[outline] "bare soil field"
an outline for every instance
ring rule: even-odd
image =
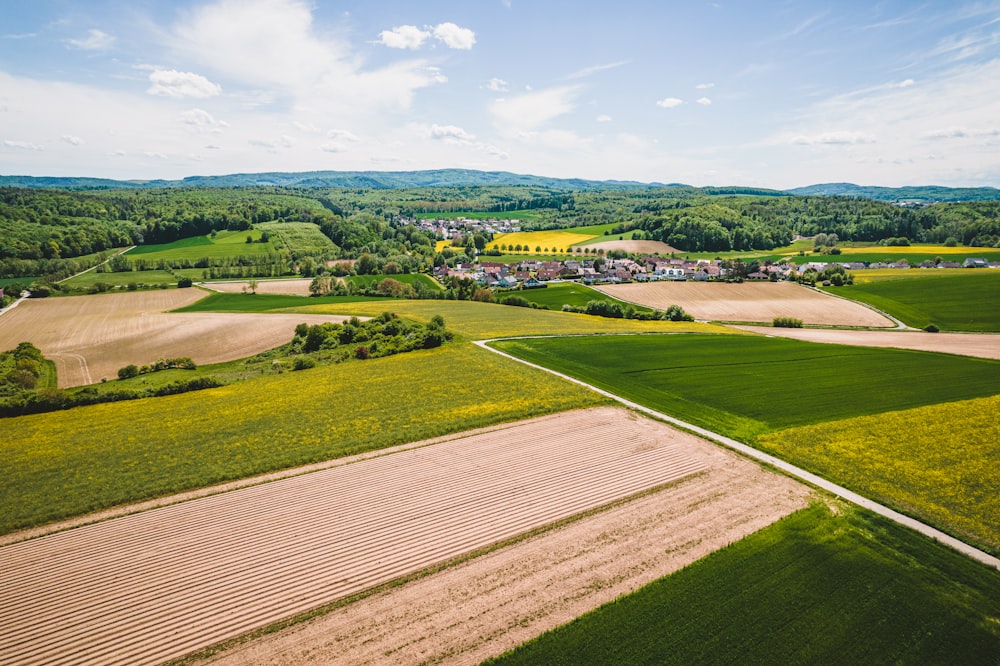
[[[667,255],[680,252],[671,246],[661,241],[640,240],[612,240],[586,244],[586,247],[602,249],[606,252],[612,250],[622,250],[635,253]]]
[[[0,663],[160,663],[545,525],[658,487],[665,489],[583,520],[603,520],[577,535],[560,530],[563,545],[528,540],[514,545],[515,550],[536,542],[535,559],[525,559],[527,550],[502,564],[495,561],[507,548],[465,563],[450,587],[440,587],[439,574],[395,589],[400,592],[422,584],[438,596],[395,601],[363,600],[340,609],[368,609],[367,621],[378,633],[353,625],[347,630],[361,651],[372,650],[372,640],[402,641],[395,653],[374,647],[375,656],[386,664],[422,660],[421,653],[476,654],[497,652],[552,623],[562,622],[580,612],[574,604],[583,596],[596,606],[609,585],[637,586],[651,559],[662,563],[649,580],[763,526],[805,504],[809,490],[687,434],[620,409],[609,407],[539,418],[437,443],[67,530],[0,548]],[[318,655],[342,663],[362,663],[336,640]],[[417,616],[435,617],[444,641],[416,624]],[[586,554],[620,543],[618,554],[589,561]],[[627,534],[650,542],[648,557],[630,546]],[[463,567],[494,560],[493,568],[469,574]],[[620,512],[632,505],[648,507],[627,520]],[[497,588],[509,597],[498,607],[488,591]],[[307,654],[274,657],[281,663],[301,662]],[[551,570],[547,585],[532,576]],[[474,644],[461,650],[447,640]],[[586,583],[576,590],[563,579]]]
[[[894,325],[889,319],[862,305],[789,282],[747,282],[741,283],[703,282],[678,282],[661,281],[657,282],[595,286],[598,290],[621,300],[664,310],[675,303],[699,320],[722,321],[770,322],[776,317],[792,317],[802,320],[805,324],[876,327],[890,327]]]
[[[984,358],[1000,359],[1000,334],[949,333],[928,333],[920,331],[869,331],[857,330],[764,328],[756,326],[733,326],[743,330],[769,335],[810,341],[849,345],[883,347],[940,352]]]
[[[326,315],[217,313],[170,313],[165,311],[188,305],[204,297],[206,293],[199,289],[175,289],[26,300],[18,307],[0,317],[0,349],[11,349],[23,341],[30,341],[56,364],[59,387],[80,386],[116,377],[118,369],[129,364],[150,364],[159,358],[188,357],[200,364],[219,362],[247,357],[290,341],[297,323],[314,324],[327,321],[341,321],[346,318]]]
[[[311,279],[283,279],[281,280],[259,280],[255,292],[261,294],[274,294],[310,296],[309,287],[312,281]],[[200,283],[204,288],[219,292],[232,293],[250,292],[248,282],[244,281],[208,282]]]

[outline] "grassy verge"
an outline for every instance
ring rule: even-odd
[[[0,456],[5,462],[4,484],[0,484],[0,534],[114,506],[264,473],[502,422],[602,403],[601,398],[541,372],[515,364],[468,344],[453,344],[434,350],[262,377],[253,381],[186,394],[77,408],[72,410],[5,419]]]
[[[819,503],[785,519],[690,566],[546,634],[489,663],[494,665],[535,664],[679,664],[770,663],[780,664],[939,663],[997,663],[1000,657],[1000,574],[861,509],[843,508],[835,515]]]

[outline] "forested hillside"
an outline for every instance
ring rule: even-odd
[[[1000,201],[933,204],[915,208],[850,197],[798,196],[739,188],[695,188],[684,186],[566,190],[533,185],[515,186],[464,185],[405,189],[248,187],[222,188],[119,189],[86,192],[50,189],[0,188],[0,277],[41,276],[58,279],[100,261],[108,250],[131,245],[160,244],[222,231],[248,231],[265,222],[313,223],[332,243],[316,261],[358,257],[366,253],[383,263],[393,262],[403,272],[427,269],[435,259],[432,236],[407,223],[418,214],[475,212],[519,219],[523,230],[539,230],[612,223],[650,240],[661,240],[682,251],[765,250],[788,244],[795,235],[834,234],[842,241],[878,242],[886,239],[990,247],[1000,244]],[[274,246],[274,252],[290,265],[302,258],[292,249]]]

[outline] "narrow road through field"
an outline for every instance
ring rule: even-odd
[[[608,397],[630,408],[678,426],[712,441],[719,443],[742,454],[788,473],[807,483],[832,493],[839,497],[876,513],[944,544],[978,561],[1000,570],[1000,559],[919,521],[780,459],[762,452],[740,442],[654,410],[565,374],[518,358],[490,346],[497,339],[474,341],[476,345],[510,359],[534,368],[539,369]],[[551,337],[547,336],[525,336],[530,337]]]

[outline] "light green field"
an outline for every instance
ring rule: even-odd
[[[316,224],[304,222],[268,222],[257,224],[256,228],[262,232],[267,232],[271,238],[275,247],[288,249],[295,257],[308,256],[320,256],[335,249],[333,242],[326,236],[322,232]]]
[[[219,231],[214,239],[209,235],[191,237],[167,244],[140,245],[125,254],[129,259],[142,259],[147,261],[178,260],[186,259],[192,261],[202,258],[226,258],[244,256],[263,255],[276,250],[272,243],[246,242],[248,236],[254,241],[260,240],[261,231],[256,229],[247,231]]]

